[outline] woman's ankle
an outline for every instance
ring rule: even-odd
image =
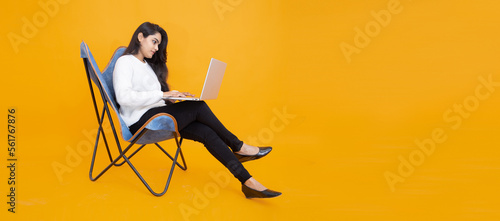
[[[249,145],[248,145],[244,143],[240,149],[239,151],[235,152],[241,155],[249,155],[249,156],[257,154],[259,151],[260,150],[256,147]]]
[[[245,185],[250,188],[258,191],[263,191],[267,189],[266,187],[261,184],[256,180],[253,177],[249,178],[249,179],[245,181],[244,185]]]

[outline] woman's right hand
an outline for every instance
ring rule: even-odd
[[[180,92],[176,90],[170,90],[172,91],[164,92],[163,93],[163,97],[185,97],[187,96],[194,97],[194,95],[188,92]]]
[[[164,92],[163,93],[163,97],[186,97],[183,93],[176,90],[170,90],[172,91]]]

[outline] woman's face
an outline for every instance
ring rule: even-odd
[[[141,45],[140,49],[140,53],[146,58],[152,58],[154,54],[158,51],[158,46],[161,42],[161,34],[157,32],[156,34],[150,35],[145,38],[144,37],[142,33],[139,33],[138,37]]]

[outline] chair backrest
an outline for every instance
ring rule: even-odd
[[[102,73],[98,67],[96,62],[86,43],[82,41],[80,46],[81,54],[81,58],[83,58],[86,63],[87,67],[87,73],[90,77],[94,83],[99,89],[101,94],[104,96],[105,102],[109,103],[118,118],[120,122],[121,134],[124,140],[129,140],[133,136],[129,129],[126,125],[119,113],[118,104],[117,104],[113,86],[113,73],[116,62],[118,58],[122,55],[125,50],[125,47],[121,47],[117,49],[114,53],[112,58]]]
[[[126,49],[126,47],[122,46],[118,48],[117,48],[113,54],[112,58],[102,72],[102,74],[103,78],[106,83],[109,90],[108,92],[114,103],[115,101],[115,106],[119,108],[119,104],[116,102],[116,98],[114,89],[113,80],[113,74],[116,62],[117,61],[119,57],[121,57]]]

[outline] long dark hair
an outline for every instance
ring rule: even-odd
[[[138,53],[140,48],[140,43],[138,39],[138,34],[142,33],[145,38],[156,33],[160,33],[161,37],[161,42],[159,45],[158,51],[150,58],[144,58],[152,68],[156,75],[161,85],[161,90],[165,92],[169,91],[169,87],[166,81],[168,76],[168,69],[166,65],[167,58],[167,54],[166,49],[168,42],[168,37],[166,31],[158,25],[148,22],[144,22],[136,29],[128,46],[123,55],[127,55],[130,54],[134,55]]]

